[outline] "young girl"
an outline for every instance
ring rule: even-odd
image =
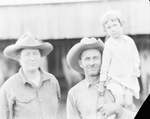
[[[115,99],[115,103],[119,104],[127,108],[132,109],[136,109],[133,105],[133,96],[134,96],[139,99],[139,83],[137,77],[141,76],[140,75],[140,69],[139,71],[140,61],[138,51],[134,42],[133,39],[128,36],[124,35],[122,31],[122,27],[125,22],[123,18],[119,12],[117,11],[111,11],[107,13],[102,17],[102,23],[104,30],[108,35],[109,37],[107,41],[105,43],[105,47],[103,53],[102,65],[100,73],[100,81],[101,85],[105,85],[107,89],[109,89],[112,93],[113,94]],[[103,89],[100,90],[103,92]]]

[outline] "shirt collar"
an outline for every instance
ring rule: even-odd
[[[89,88],[91,84],[92,83],[89,83],[85,78],[85,84],[87,88]]]
[[[24,84],[29,83],[31,83],[25,76],[23,72],[23,69],[21,67],[19,70],[19,75],[20,75],[22,79]],[[44,72],[40,67],[39,70],[41,74],[41,78],[42,82],[46,80],[50,80],[49,75]]]
[[[85,79],[85,84],[87,88],[89,88],[93,85],[95,85],[91,83]],[[99,82],[101,81],[97,81],[97,85]]]

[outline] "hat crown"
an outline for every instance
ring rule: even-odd
[[[19,60],[17,59],[18,53],[17,51],[21,49],[26,49],[28,48],[31,49],[29,48],[38,49],[41,51],[41,57],[46,56],[53,50],[53,46],[49,43],[48,42],[44,42],[44,43],[34,38],[30,32],[27,32],[21,36],[17,41],[16,43],[6,47],[3,52],[5,56],[15,60]]]
[[[85,37],[81,39],[80,43],[87,44],[89,44],[97,42],[97,40],[96,39],[92,37],[92,38]]]
[[[27,32],[19,38],[16,43],[17,45],[30,46],[36,46],[41,44],[40,41],[36,40],[30,32]]]

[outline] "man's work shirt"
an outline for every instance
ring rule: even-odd
[[[35,85],[25,78],[24,74],[22,71],[22,69],[20,69],[19,72],[14,75],[7,80],[3,85],[0,90],[0,119],[57,119],[57,115],[59,106],[60,96],[60,88],[57,79],[51,74],[44,72],[40,69],[41,75],[41,81],[39,87],[36,87]]]
[[[98,106],[101,104],[103,104],[109,102],[113,102],[114,100],[114,99],[110,92],[106,91],[104,96],[100,96],[98,93],[98,90],[96,85],[95,84],[91,84],[86,81],[88,80],[83,80],[71,89],[68,94],[67,101],[67,115],[68,119],[104,119],[104,118],[98,110]]]
[[[67,119],[105,119],[98,110],[99,105],[106,103],[113,102],[114,102],[114,98],[110,92],[111,91],[105,90],[104,96],[100,96],[98,93],[98,90],[97,85],[88,83],[87,80],[83,80],[71,89],[68,94],[67,101]],[[123,108],[123,110],[121,114],[119,114],[119,118],[117,115],[116,119],[134,119],[134,118],[136,114],[137,113],[130,110]]]

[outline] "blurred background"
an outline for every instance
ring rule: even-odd
[[[55,75],[59,82],[61,89],[61,93],[62,97],[60,109],[59,114],[59,119],[66,119],[66,112],[65,107],[67,94],[69,89],[83,79],[82,75],[70,69],[66,63],[66,55],[71,47],[75,44],[80,41],[83,36],[101,38],[104,42],[106,38],[105,34],[102,30],[100,19],[103,14],[109,10],[119,10],[124,16],[126,20],[126,23],[123,28],[125,34],[126,34],[133,38],[137,46],[138,50],[140,54],[141,64],[141,76],[139,79],[140,89],[140,99],[133,100],[139,109],[140,107],[147,96],[150,92],[150,4],[148,0],[0,0],[0,88],[8,77],[9,77],[18,71],[19,67],[18,63],[3,56],[3,49],[7,46],[15,42],[24,32],[28,31],[32,33],[36,38],[44,42],[50,42],[54,46],[54,50],[47,57],[43,59],[42,67],[49,72]]]

